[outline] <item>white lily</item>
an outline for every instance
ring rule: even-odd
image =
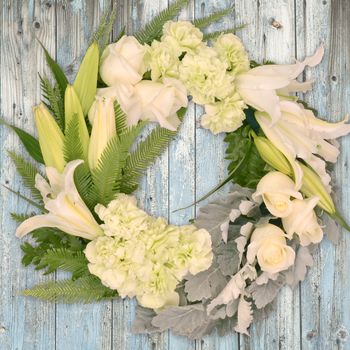
[[[116,134],[115,114],[114,113],[113,99],[96,96],[95,102],[93,104],[89,112],[89,118],[92,128],[89,146],[88,151],[88,160],[90,169],[94,169],[98,164],[100,158],[104,150],[108,143]]]
[[[23,222],[16,230],[16,236],[21,238],[33,230],[44,227],[52,227],[57,228],[69,234],[91,240],[103,235],[103,231],[94,218],[92,214],[81,198],[76,188],[74,181],[74,171],[84,161],[80,160],[75,160],[68,163],[65,167],[63,174],[60,174],[55,168],[49,167],[46,168],[46,173],[49,180],[49,184],[40,174],[36,174],[36,187],[41,193],[44,203],[48,213],[31,217]]]
[[[293,167],[296,184],[299,189],[301,183],[302,171],[295,158],[301,158],[319,175],[328,191],[330,192],[330,177],[326,170],[326,161],[331,162],[336,162],[339,151],[337,147],[326,140],[333,140],[338,137],[346,135],[350,132],[350,124],[345,124],[347,118],[340,122],[336,123],[330,123],[316,118],[311,110],[305,109],[302,105],[292,101],[280,100],[281,117],[275,124],[271,125],[272,118],[267,113],[255,112],[256,119],[267,137],[286,157]]]
[[[302,62],[296,61],[296,64],[282,65],[265,65],[254,68],[243,74],[238,75],[235,81],[236,88],[245,103],[262,112],[267,112],[271,117],[272,123],[276,122],[281,116],[281,112],[278,94],[283,94],[298,91],[305,91],[311,88],[311,82],[300,83],[295,80],[303,71],[306,66],[314,67],[320,63],[324,53],[324,48],[321,46],[312,57],[308,57]]]

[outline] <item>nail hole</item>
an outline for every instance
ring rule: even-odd
[[[34,22],[34,27],[37,29],[41,28],[40,27],[40,23],[37,21]]]
[[[337,81],[337,77],[336,76],[332,76],[331,79],[332,81],[336,82]]]
[[[327,4],[327,1],[323,1],[322,4],[325,5]]]
[[[278,21],[273,18],[270,20],[270,23],[274,28],[279,29],[283,28],[283,25]]]
[[[46,2],[46,6],[47,8],[51,8],[52,4],[50,2]]]

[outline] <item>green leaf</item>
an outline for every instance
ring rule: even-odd
[[[26,187],[31,190],[31,191],[33,198],[41,203],[42,201],[42,197],[40,191],[36,189],[35,184],[35,180],[36,174],[39,174],[43,176],[37,168],[31,163],[27,161],[22,157],[14,152],[8,152],[9,155],[12,160],[15,164],[17,170],[21,176]]]
[[[202,29],[207,27],[213,23],[218,21],[224,17],[232,13],[234,9],[234,6],[231,6],[231,7],[214,12],[208,16],[198,19],[194,20],[193,24],[197,27],[197,28]]]
[[[46,274],[51,273],[59,269],[65,271],[72,273],[72,278],[75,279],[79,278],[85,275],[89,275],[89,271],[87,266],[88,262],[83,252],[81,251],[73,251],[66,248],[50,249],[45,253],[41,260],[41,264],[45,265],[47,269]]]
[[[120,135],[126,131],[128,127],[127,124],[127,117],[125,113],[122,110],[120,106],[116,101],[114,104],[115,121],[116,123],[116,128],[118,135]]]
[[[144,123],[142,122],[137,125],[124,131],[120,136],[116,135],[110,140],[102,154],[98,166],[92,170],[93,185],[92,194],[94,202],[106,205],[113,199],[116,193],[120,192],[122,175],[122,171],[125,165],[126,159],[130,148],[143,127]]]
[[[52,113],[61,129],[64,133],[65,120],[64,122],[64,102],[61,95],[58,85],[54,86],[51,84],[47,77],[42,77],[39,75],[41,82],[41,86],[43,97],[48,101],[44,103]]]
[[[55,282],[55,281],[40,284],[30,289],[23,290],[23,295],[29,296],[53,302],[58,301],[68,303],[73,303],[77,302],[90,303],[94,301],[98,301],[104,299],[111,299],[117,296],[116,292],[102,285],[99,279],[93,276],[86,277],[80,278],[74,281],[70,280],[63,280]]]
[[[203,39],[203,41],[211,41],[216,39],[222,34],[228,34],[232,33],[234,34],[238,31],[246,27],[246,25],[244,24],[239,26],[230,28],[225,30],[211,32],[211,33],[204,34]]]
[[[33,215],[24,214],[10,213],[12,219],[18,223],[21,223],[31,217]]]
[[[158,39],[161,37],[164,24],[178,15],[182,8],[188,4],[188,0],[175,0],[169,7],[158,14],[151,22],[147,24],[145,28],[135,34],[136,39],[142,44],[150,44],[153,40]]]
[[[45,212],[46,211],[44,207],[41,204],[37,203],[29,198],[28,198],[20,193],[19,191],[16,191],[5,185],[1,185],[5,188],[12,193],[16,195],[30,204],[35,207],[39,209],[43,212]]]
[[[0,124],[2,124],[12,129],[18,136],[22,142],[25,148],[33,159],[42,164],[44,164],[44,162],[40,147],[38,140],[23,130],[17,127],[7,123],[4,119],[0,118]]]
[[[228,144],[226,152],[226,159],[230,160],[228,168],[229,174],[235,170],[232,176],[233,182],[238,184],[241,186],[255,189],[257,184],[260,180],[267,172],[265,168],[266,163],[262,159],[259,154],[253,141],[249,135],[251,128],[250,126],[244,126],[233,132],[228,134],[225,139]]]
[[[128,193],[135,191],[139,183],[139,179],[143,173],[155,160],[159,156],[160,156],[168,145],[170,141],[177,133],[177,131],[172,131],[158,126],[151,131],[151,132],[144,141],[140,142],[135,151],[130,154],[126,160],[123,179],[122,178],[121,192]],[[186,111],[184,107],[178,113],[178,118],[182,121]]]
[[[66,87],[68,83],[68,81],[64,73],[60,67],[53,58],[52,58],[47,50],[42,43],[38,40],[39,44],[40,44],[44,51],[46,60],[48,65],[52,72],[59,87],[61,94],[62,101],[64,99],[64,95]]]

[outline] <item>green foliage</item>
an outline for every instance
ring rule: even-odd
[[[25,214],[10,213],[12,219],[18,223],[21,223],[30,217],[31,217],[31,215]]]
[[[83,147],[79,135],[79,120],[77,115],[75,113],[67,127],[65,136],[64,141],[64,156],[66,163],[73,160],[80,159],[84,160],[84,156]]]
[[[126,193],[131,193],[138,187],[139,179],[143,173],[155,160],[159,156],[160,156],[172,138],[176,135],[177,131],[172,131],[158,126],[151,131],[151,132],[144,141],[140,142],[135,151],[133,152],[127,157],[122,182],[121,192]],[[185,107],[178,112],[178,118],[182,121],[186,111]]]
[[[151,22],[147,24],[145,28],[135,34],[136,39],[142,44],[146,43],[149,44],[154,40],[159,39],[162,34],[163,25],[168,21],[171,20],[178,15],[182,8],[188,4],[188,0],[175,0],[169,7],[158,14]]]
[[[267,165],[260,156],[254,143],[254,142],[249,135],[251,128],[248,124],[248,126],[243,126],[234,132],[228,134],[225,139],[228,144],[226,152],[226,159],[231,160],[228,167],[229,175],[233,182],[238,184],[241,186],[251,188],[255,188],[260,179],[267,173],[265,166]]]
[[[68,81],[64,73],[60,67],[50,55],[49,53],[42,43],[38,40],[39,43],[43,49],[45,54],[46,61],[53,74],[58,85],[61,95],[62,102],[64,99],[64,95],[68,82]]]
[[[42,201],[42,197],[40,193],[35,187],[35,180],[36,174],[40,173],[38,169],[30,162],[27,161],[22,157],[14,152],[8,152],[9,155],[12,160],[15,164],[16,168],[23,180],[24,185],[29,189],[31,190],[32,195],[34,199],[40,202]]]
[[[99,25],[97,29],[93,35],[91,40],[90,45],[94,42],[97,42],[99,45],[101,55],[104,49],[107,45],[110,39],[110,37],[116,18],[117,13],[116,8],[116,7],[111,11],[113,12],[106,11],[103,15],[100,21]]]
[[[50,82],[47,77],[42,77],[39,75],[41,82],[42,96],[48,101],[44,103],[52,113],[61,130],[64,132],[65,121],[64,120],[64,102],[61,95],[58,85],[53,86]]]
[[[41,228],[33,231],[31,234],[34,240],[33,244],[26,242],[20,246],[23,252],[22,263],[26,266],[33,264],[37,270],[48,268],[47,273],[55,271],[51,269],[45,260],[46,252],[58,249],[66,249],[72,252],[77,252],[82,251],[85,247],[85,241],[79,237],[68,235],[57,229],[51,228]]]
[[[126,131],[128,127],[127,126],[127,117],[125,113],[122,110],[120,106],[116,101],[114,104],[115,121],[116,123],[116,128],[118,135],[120,135]]]
[[[216,39],[222,34],[236,33],[238,31],[244,28],[246,25],[243,24],[243,25],[237,27],[233,27],[225,30],[211,32],[211,33],[204,34],[203,39],[205,41],[211,41]]]
[[[44,254],[41,260],[41,264],[47,267],[45,274],[50,273],[59,269],[64,271],[71,272],[73,280],[90,274],[87,266],[88,262],[83,252],[81,251],[73,251],[66,248],[50,249]]]
[[[233,5],[232,7],[214,12],[210,15],[202,18],[200,19],[196,19],[193,23],[197,28],[202,29],[207,27],[213,23],[218,21],[224,17],[232,13],[234,9]]]
[[[55,282],[54,281],[40,284],[30,289],[23,290],[23,295],[29,296],[53,302],[58,301],[68,303],[80,302],[87,303],[104,299],[111,299],[117,296],[116,292],[102,285],[99,279],[93,276],[89,276],[80,278],[74,281],[70,280],[63,280]]]
[[[44,164],[44,162],[42,154],[38,140],[23,130],[6,122],[1,117],[0,119],[0,124],[4,125],[12,129],[17,135],[19,137],[25,148],[33,159],[42,164]]]
[[[126,130],[120,136],[116,135],[110,140],[102,154],[97,167],[92,170],[93,187],[91,194],[93,197],[93,202],[107,205],[114,197],[116,193],[120,192],[123,170],[129,150],[145,123],[142,122],[137,125]]]

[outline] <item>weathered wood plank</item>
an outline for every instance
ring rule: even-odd
[[[326,49],[325,56],[322,62],[316,69],[308,70],[305,79],[316,78],[313,90],[306,97],[307,102],[318,110],[321,117],[334,121],[339,121],[350,109],[350,70],[349,66],[350,48],[350,29],[349,22],[350,8],[348,3],[340,0],[335,1],[307,2],[297,1],[297,31],[303,34],[298,43],[298,55],[312,54],[321,43],[325,44]],[[350,244],[348,232],[342,230],[339,242],[336,246],[326,239],[322,243],[314,255],[315,263],[308,276],[307,280],[301,285],[302,335],[302,349],[346,349],[350,347],[348,337],[350,326],[349,311],[349,288],[350,272],[349,274],[350,258],[349,248]],[[348,168],[349,152],[349,137],[341,141],[341,155],[334,172],[335,184],[338,189],[336,198],[348,222],[349,220],[349,172]]]
[[[55,8],[52,1],[41,2],[37,1],[1,1],[1,28],[0,32],[1,58],[1,116],[10,122],[31,132],[34,128],[32,114],[32,106],[40,100],[38,71],[44,72],[44,58],[35,37],[39,38],[49,50],[54,50],[55,26]],[[20,349],[43,349],[54,348],[55,322],[55,305],[19,296],[20,291],[41,282],[50,280],[53,276],[43,276],[32,268],[24,268],[21,264],[20,240],[15,237],[16,224],[11,220],[9,212],[16,212],[25,213],[35,210],[1,186],[0,216],[1,220],[0,257],[1,264],[0,271],[0,348],[5,350]],[[3,127],[0,132],[1,142],[1,178],[0,183],[6,185],[27,195],[28,191],[24,190],[20,179],[6,153],[9,149],[26,154],[18,139],[13,133]]]
[[[269,60],[279,63],[290,63],[295,55],[295,44],[294,5],[293,1],[285,0],[277,0],[273,1],[236,1],[236,12],[239,23],[246,23],[248,26],[239,33],[250,55],[250,58],[258,61]],[[241,349],[299,349],[299,295],[298,290],[292,291],[288,288],[284,288],[278,297],[275,309],[268,319],[261,321],[255,323],[251,330],[251,337],[241,336],[240,341]]]
[[[57,22],[56,26],[57,40],[57,60],[63,67],[67,75],[70,82],[73,82],[76,73],[94,30],[97,26],[102,13],[105,9],[109,8],[110,0],[94,1],[85,1],[75,0],[73,1],[57,1]],[[100,302],[98,303],[85,305],[79,304],[70,305],[58,304],[56,310],[56,349],[111,349],[111,302]],[[58,273],[57,280],[65,277],[64,273]]]

